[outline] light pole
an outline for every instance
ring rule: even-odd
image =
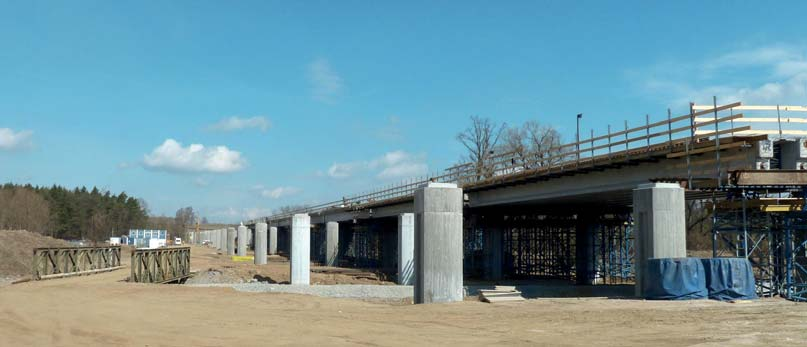
[[[580,154],[580,121],[583,115],[582,112],[581,114],[577,114],[576,121],[576,156],[577,162],[576,164],[579,168]]]

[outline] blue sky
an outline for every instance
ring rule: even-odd
[[[454,165],[464,153],[455,136],[474,114],[515,125],[530,119],[557,127],[567,139],[574,137],[575,114],[584,113],[583,128],[603,132],[608,124],[642,123],[645,113],[660,119],[669,107],[683,114],[689,101],[704,102],[716,94],[720,100],[758,103],[807,104],[807,26],[803,19],[807,3],[798,1],[770,4],[710,1],[676,2],[526,1],[522,2],[458,1],[391,2],[327,1],[172,1],[117,2],[103,1],[0,1],[0,180],[40,185],[95,186],[146,198],[153,213],[172,215],[177,208],[191,205],[211,220],[231,222],[266,214],[280,205],[323,202]]]

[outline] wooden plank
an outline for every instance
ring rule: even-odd
[[[763,111],[773,111],[777,110],[777,105],[741,105],[740,106],[730,107],[731,109],[738,110]],[[779,105],[778,108],[781,111],[803,112],[807,112],[807,106],[791,106]],[[693,105],[693,110],[712,110],[713,105]]]
[[[754,129],[752,130],[733,131],[734,134],[740,136],[770,135],[779,135],[781,131],[777,130],[768,130]],[[782,130],[781,133],[783,135],[807,136],[807,130]],[[709,134],[705,131],[697,130],[695,135]]]
[[[777,170],[773,171],[757,170],[747,170],[745,171],[737,171],[731,173],[730,178],[733,184],[737,186],[798,186],[807,185],[807,171],[787,170]]]
[[[711,152],[715,151],[717,149],[713,146],[707,147],[691,150],[688,153],[690,155]],[[721,145],[720,148],[721,150],[733,148],[740,147],[747,145],[747,142],[738,142],[725,145]],[[677,152],[673,153],[667,154],[666,158],[677,158],[686,156],[687,152]]]
[[[807,118],[793,117],[784,117],[780,119],[776,117],[750,117],[746,116],[741,119],[734,120],[735,123],[779,123],[781,120],[781,123],[807,123]],[[698,123],[708,121],[714,119],[706,117],[695,118],[696,125],[701,125]]]

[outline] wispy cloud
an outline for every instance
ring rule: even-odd
[[[336,73],[327,59],[319,58],[308,65],[307,74],[312,87],[312,96],[315,100],[328,103],[334,102],[343,92],[344,86],[342,78]]]
[[[284,186],[272,188],[267,188],[262,185],[253,186],[253,190],[258,192],[262,197],[277,199],[297,194],[301,191],[299,188],[287,186]]]
[[[272,125],[270,121],[265,116],[259,116],[244,118],[234,116],[232,117],[225,118],[214,124],[207,126],[209,130],[229,132],[247,129],[257,129],[265,133]]]
[[[635,81],[642,92],[669,102],[684,104],[690,101],[698,103],[710,103],[713,95],[723,102],[741,101],[747,104],[803,104],[807,97],[807,45],[791,45],[776,44],[733,50],[720,55],[698,59],[687,62],[661,62],[654,65],[629,71],[628,76]]]
[[[206,147],[201,144],[192,144],[184,148],[182,144],[173,139],[167,139],[164,143],[157,147],[149,154],[144,155],[143,163],[145,167],[152,169],[174,172],[197,172],[228,173],[242,170],[246,165],[246,160],[242,157],[240,152],[231,150],[225,146]]]
[[[420,155],[414,155],[404,151],[399,150],[386,153],[380,157],[366,161],[360,161],[341,163],[335,163],[331,165],[327,172],[329,177],[338,178],[347,178],[362,173],[370,172],[378,178],[386,179],[410,177],[427,173],[428,167],[424,160],[424,156]]]
[[[207,180],[201,177],[198,177],[193,180],[193,184],[198,187],[205,187],[209,186],[210,182]]]
[[[34,132],[27,130],[15,131],[9,128],[0,128],[0,150],[7,151],[26,149],[30,148],[32,145],[31,138]]]

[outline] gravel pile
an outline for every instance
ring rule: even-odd
[[[209,270],[201,271],[196,273],[191,277],[186,280],[185,284],[201,285],[214,284],[235,284],[244,282],[241,278],[237,278],[223,274],[221,271],[214,269],[207,269]]]
[[[413,296],[413,286],[389,285],[299,285],[273,284],[262,282],[255,282],[251,283],[231,284],[199,284],[185,283],[195,287],[231,287],[237,291],[248,292],[259,292],[288,293],[310,295],[323,297],[342,298],[369,299],[394,300],[400,300],[411,299]]]

